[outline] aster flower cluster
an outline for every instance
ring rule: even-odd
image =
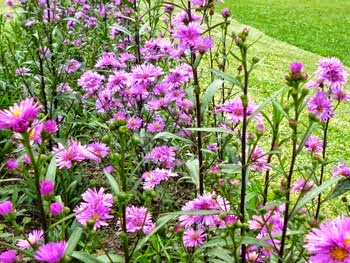
[[[265,262],[264,260],[268,259],[272,254],[279,250],[279,240],[270,237],[281,232],[283,227],[283,209],[282,205],[281,207],[274,207],[270,208],[267,212],[262,215],[253,215],[252,219],[248,221],[248,225],[249,229],[258,233],[257,238],[265,241],[269,246],[265,247],[252,246],[247,249],[247,258],[252,258],[256,257],[258,261],[255,262]]]
[[[334,108],[332,104],[333,101],[337,101],[337,102],[350,100],[350,94],[345,91],[344,88],[349,74],[346,71],[343,65],[339,59],[334,57],[332,58],[325,58],[321,59],[318,65],[316,72],[317,79],[308,83],[308,88],[317,88],[316,94],[308,101],[308,108],[309,112],[313,114],[319,118],[322,123],[333,117],[334,113]],[[330,89],[327,91],[323,90],[325,85]]]
[[[148,234],[154,229],[155,225],[152,220],[152,216],[150,212],[148,212],[147,208],[143,207],[130,206],[126,207],[126,231],[131,233],[134,232],[141,231],[145,234]],[[122,222],[119,220],[117,223],[118,228],[121,229],[122,227]]]
[[[172,177],[174,177],[178,176],[178,174],[170,170],[162,169],[157,168],[157,169],[150,171],[144,172],[142,175],[142,179],[144,180],[143,189],[152,189],[156,186],[160,184],[162,181],[166,181]]]
[[[154,147],[151,152],[146,155],[146,160],[152,161],[153,163],[158,164],[162,166],[167,169],[170,169],[174,168],[176,159],[175,147],[163,146],[157,146],[159,147]]]
[[[87,225],[87,223],[91,220],[94,224],[92,229],[96,230],[103,226],[107,226],[109,224],[105,221],[113,218],[113,215],[109,214],[111,208],[113,204],[113,198],[111,194],[105,194],[103,187],[98,190],[94,188],[95,189],[89,189],[81,195],[84,201],[73,210],[76,214],[77,221],[83,225]]]
[[[224,228],[228,224],[233,224],[237,222],[237,217],[233,215],[227,215],[223,219],[217,214],[202,215],[198,214],[199,215],[181,215],[179,218],[180,225],[185,228],[183,239],[184,245],[188,247],[193,247],[198,246],[203,244],[207,235],[204,229],[208,227],[219,227]],[[212,210],[217,213],[224,213],[230,211],[230,205],[228,201],[219,195],[212,193],[208,193],[195,199],[188,202],[182,207],[182,211]]]
[[[79,142],[75,140],[70,140],[67,147],[65,147],[60,143],[58,143],[58,146],[53,148],[53,150],[56,156],[56,162],[59,169],[67,168],[68,169],[72,167],[73,161],[80,162],[86,159],[92,160],[100,162],[102,158],[106,157],[109,153],[109,147],[103,143],[98,142],[94,142],[88,145],[83,145]]]

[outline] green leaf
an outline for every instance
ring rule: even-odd
[[[183,138],[183,137],[167,132],[163,132],[159,133],[153,137],[153,140],[160,139],[173,139],[182,141],[187,144],[193,145],[193,142],[191,140]]]
[[[241,87],[241,83],[236,79],[230,75],[227,74],[222,72],[222,71],[215,69],[210,69],[210,71],[217,75],[219,77],[223,78],[223,79],[228,81],[232,83],[233,85]]]
[[[209,257],[212,257],[217,258],[222,260],[222,262],[226,262],[229,263],[234,262],[234,259],[229,255],[228,251],[223,249],[213,248],[214,249],[210,249],[207,253]]]
[[[78,251],[80,252],[74,251],[71,256],[76,259],[77,259],[82,262],[87,263],[104,263],[104,261],[99,260],[97,257],[93,256],[86,252]]]
[[[135,252],[141,249],[146,243],[150,237],[156,233],[159,229],[163,228],[165,224],[166,224],[170,221],[175,219],[177,216],[178,215],[170,214],[166,214],[158,219],[156,223],[156,227],[147,235],[138,242],[136,248],[135,247]]]
[[[242,240],[242,243],[248,245],[256,245],[262,247],[271,247],[271,245],[264,241],[265,240],[254,238],[255,237],[244,236]]]
[[[124,27],[121,26],[116,24],[114,24],[110,27],[116,29],[117,29],[117,30],[122,32],[129,36],[132,36],[132,33]]]
[[[345,178],[341,180],[337,183],[337,184],[332,192],[327,196],[326,200],[330,200],[335,198],[349,191],[350,191],[350,178]]]
[[[66,251],[67,256],[68,255],[72,254],[72,253],[74,250],[79,241],[82,234],[83,230],[81,227],[77,227],[73,232],[69,238],[68,243],[68,247]]]
[[[56,170],[57,169],[56,162],[56,158],[57,157],[53,156],[47,169],[46,175],[45,178],[46,180],[50,180],[51,182],[55,182]]]
[[[104,173],[108,180],[114,193],[117,194],[121,191],[120,190],[119,184],[115,178],[109,173],[106,171],[104,171]]]
[[[124,257],[121,256],[116,254],[108,254],[109,258],[108,259],[107,255],[102,255],[97,257],[97,259],[103,262],[110,262],[110,258],[111,259],[113,263],[124,263],[125,261]]]
[[[206,88],[205,92],[202,97],[202,101],[201,110],[202,114],[206,111],[209,104],[211,102],[215,95],[217,91],[217,90],[221,88],[223,83],[223,80],[218,80],[218,79],[214,81]]]
[[[332,178],[316,188],[311,191],[300,200],[295,206],[291,212],[289,216],[289,219],[292,219],[297,212],[307,203],[324,191],[326,189],[327,189],[333,184],[337,182],[342,178],[339,177],[334,177]]]
[[[199,163],[198,159],[193,159],[195,160],[188,160],[185,164],[188,170],[189,177],[194,184],[195,184],[197,189],[199,189]]]
[[[213,132],[221,133],[225,133],[229,134],[234,135],[234,132],[223,128],[216,127],[212,127],[206,128],[208,127],[203,127],[201,128],[186,128],[183,130],[197,131],[210,132],[215,133]]]

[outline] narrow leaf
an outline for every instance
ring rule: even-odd
[[[206,128],[208,127],[203,127],[201,128],[187,128],[184,130],[197,131],[209,132],[216,133],[214,132],[221,133],[225,133],[229,134],[234,135],[234,132],[223,128],[216,127],[212,127]]]
[[[45,178],[46,180],[50,180],[51,182],[55,182],[56,170],[57,169],[56,164],[56,158],[57,157],[53,156],[47,169],[46,175]]]
[[[120,190],[119,184],[115,178],[109,173],[106,171],[104,171],[104,173],[108,180],[114,193],[117,194],[121,191]]]
[[[116,29],[117,29],[117,30],[122,32],[129,36],[132,36],[132,33],[130,31],[123,27],[119,25],[115,24],[114,24],[110,27]]]
[[[108,255],[102,255],[97,257],[97,259],[103,262],[110,262],[110,258],[111,259],[113,263],[124,263],[125,261],[124,257],[121,256],[116,254],[108,254],[109,257],[106,256]]]
[[[221,88],[223,83],[223,80],[220,80],[218,79],[214,81],[206,88],[205,92],[202,97],[202,103],[201,108],[202,114],[206,111],[209,104],[211,102],[215,95],[217,91],[217,90]]]
[[[227,251],[223,249],[213,248],[208,251],[208,256],[211,257],[215,257],[219,259],[223,260],[223,262],[225,262],[229,263],[234,262],[234,259],[229,255]]]
[[[241,85],[241,83],[236,79],[230,75],[227,74],[222,72],[222,71],[214,69],[210,69],[210,71],[217,75],[219,77],[223,78],[223,79],[228,81],[232,83],[232,84],[240,87]]]
[[[173,139],[183,141],[185,143],[193,145],[193,142],[191,140],[183,138],[183,137],[167,132],[163,132],[159,133],[153,137],[153,140],[158,139]]]
[[[82,262],[87,263],[104,263],[104,262],[86,252],[78,251],[80,252],[74,251],[71,256],[74,258],[75,258]]]
[[[199,163],[198,159],[193,159],[195,160],[188,160],[185,165],[186,165],[187,168],[189,173],[189,176],[194,184],[195,184],[197,189],[199,189]]]
[[[83,230],[81,227],[77,227],[74,231],[69,238],[68,243],[68,247],[66,253],[68,255],[72,254],[72,253],[74,250],[79,241],[82,234]]]
[[[326,200],[330,200],[335,198],[349,191],[350,191],[350,178],[345,178],[340,181],[339,181],[333,191],[327,196]]]

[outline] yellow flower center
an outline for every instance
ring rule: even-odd
[[[91,218],[92,220],[96,221],[100,219],[100,215],[96,213],[94,213]]]
[[[330,255],[333,260],[343,261],[344,260],[348,257],[348,253],[346,249],[339,247],[335,247],[337,248],[333,248],[330,252]]]
[[[21,114],[21,109],[19,108],[14,108],[12,112],[12,113],[15,117],[19,117]]]
[[[29,134],[29,138],[31,139],[35,139],[34,138],[36,134],[33,128],[32,130],[30,130]]]
[[[345,246],[349,246],[350,244],[350,233],[346,233],[345,238],[343,244]]]
[[[30,244],[32,245],[35,244],[36,240],[34,236],[30,236],[27,238],[29,243]]]

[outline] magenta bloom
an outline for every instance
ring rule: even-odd
[[[51,242],[43,245],[38,248],[35,253],[35,259],[42,262],[51,263],[56,263],[61,261],[61,260],[64,256],[65,252],[68,247],[68,245],[66,241],[61,241],[57,242]]]
[[[319,140],[317,136],[309,136],[305,143],[305,148],[306,146],[307,151],[315,153],[318,153],[322,151],[323,147],[323,142],[320,140]]]
[[[102,226],[106,226],[109,224],[105,221],[114,217],[109,214],[111,208],[113,204],[113,198],[111,194],[105,194],[103,188],[101,188],[97,191],[94,187],[94,189],[89,189],[84,193],[82,194],[83,202],[73,210],[76,214],[77,221],[83,225],[87,225],[87,221],[92,220],[95,222],[93,227],[94,231]]]
[[[182,211],[208,210],[211,210],[219,212],[224,212],[230,210],[230,205],[228,201],[223,198],[219,195],[215,195],[215,199],[213,193],[208,193],[195,199],[188,202],[182,207]],[[179,218],[180,224],[185,227],[190,227],[195,224],[203,225],[208,226],[215,227],[219,226],[224,227],[226,222],[223,220],[216,214],[208,215],[181,215]]]
[[[132,232],[141,231],[145,233],[146,234],[150,233],[153,229],[155,225],[152,221],[152,216],[147,210],[144,206],[139,208],[134,206],[129,206],[127,207],[126,208],[126,228],[127,232]],[[119,220],[117,224],[120,227],[121,224]]]
[[[7,130],[12,130],[16,132],[25,132],[36,117],[41,107],[39,104],[35,103],[33,98],[27,98],[18,104],[16,103],[7,110],[0,110],[0,129]]]
[[[0,254],[0,262],[3,263],[12,263],[16,261],[17,260],[16,255],[16,251],[14,250],[8,250]]]
[[[26,239],[22,239],[17,242],[16,245],[22,249],[27,249],[31,248],[34,244],[36,244],[42,239],[44,232],[41,230],[34,230],[30,233],[29,233]]]
[[[54,202],[50,204],[50,212],[52,216],[56,216],[60,215],[63,211],[63,207],[61,203],[59,202]]]
[[[116,67],[119,64],[115,57],[115,54],[112,52],[103,52],[101,56],[98,60],[96,64],[95,65],[96,68],[112,67]]]
[[[346,263],[350,262],[350,218],[338,218],[333,220],[328,220],[317,228],[313,228],[311,232],[306,235],[306,242],[304,246],[311,255],[309,262],[312,263],[322,263],[326,262],[331,263]]]
[[[47,196],[51,195],[54,191],[54,183],[52,181],[48,180],[43,180],[45,181],[40,182],[40,192],[42,196]]]
[[[106,144],[99,142],[95,142],[88,145],[87,150],[91,152],[94,156],[95,157],[91,159],[94,160],[98,162],[102,160],[100,159],[106,157],[109,153],[109,148]]]
[[[142,119],[138,117],[132,117],[128,119],[126,127],[134,131],[140,128],[142,124]]]
[[[200,24],[193,22],[191,22],[186,25],[184,24],[180,24],[173,34],[173,38],[175,38],[179,39],[182,44],[183,44],[185,49],[190,47],[194,47],[199,40],[200,42],[201,34],[203,33],[203,29],[201,28]]]
[[[78,80],[77,84],[90,94],[100,89],[102,85],[102,81],[104,80],[104,77],[101,75],[97,73],[91,71],[87,71],[82,74],[82,75]]]
[[[158,185],[163,181],[168,180],[169,178],[178,176],[178,174],[176,173],[171,172],[170,170],[162,169],[157,168],[156,170],[145,172],[142,175],[142,179],[144,179],[143,189],[152,189],[157,185]]]
[[[58,128],[56,122],[53,120],[48,120],[44,122],[43,127],[44,132],[46,132],[48,134],[52,134],[58,131]]]
[[[11,158],[7,160],[5,164],[6,168],[10,171],[13,171],[17,169],[18,168],[18,164],[16,160],[17,159]]]
[[[271,169],[267,164],[267,156],[263,151],[261,148],[257,147],[256,148],[252,154],[251,157],[251,164],[250,166],[252,170],[261,171],[266,171]]]
[[[94,155],[88,151],[87,151],[86,147],[82,145],[78,142],[73,140],[71,140],[67,148],[65,148],[62,144],[58,143],[58,147],[54,147],[53,149],[55,154],[56,154],[56,163],[58,168],[61,169],[66,168],[68,169],[72,167],[73,161],[81,162],[81,161],[85,160],[86,156],[89,156]]]
[[[303,64],[299,62],[293,62],[292,64],[291,62],[290,69],[290,70],[293,74],[301,72],[303,68]]]
[[[335,57],[330,57],[332,58],[324,58],[320,60],[316,73],[319,79],[319,81],[324,82],[331,88],[333,88],[341,86],[345,84],[347,80],[348,74],[345,69],[343,65],[339,59]]]
[[[344,163],[341,163],[339,164],[333,168],[333,172],[332,175],[335,176],[350,176],[350,168],[345,165]]]
[[[266,213],[260,216],[258,215],[253,215],[251,220],[248,221],[248,228],[254,231],[258,231],[261,236],[267,236],[271,234],[275,234],[282,231],[283,225],[283,218],[281,212],[282,212],[280,208],[278,207],[274,207],[270,209],[266,212]]]
[[[308,108],[309,112],[315,115],[319,118],[321,122],[324,122],[333,116],[334,112],[332,106],[331,101],[328,97],[328,94],[323,91],[319,90],[318,90],[315,96],[311,98],[308,102]]]
[[[184,233],[183,238],[183,242],[184,246],[189,247],[194,247],[199,246],[203,244],[205,240],[207,235],[204,230],[200,228],[196,230],[192,229],[194,228],[188,228]]]
[[[174,167],[175,163],[175,152],[174,148],[167,146],[160,146],[153,148],[153,150],[149,153],[146,156],[146,160],[150,160],[155,163],[161,163],[165,168],[170,169]]]
[[[302,178],[295,182],[291,189],[291,191],[295,192],[298,191],[305,192],[310,191],[313,186],[313,182],[304,180],[303,178]]]
[[[1,216],[5,216],[9,214],[14,211],[13,206],[11,201],[5,201],[1,203],[0,204],[0,214]]]
[[[19,67],[21,68],[17,68],[15,72],[16,74],[17,75],[22,76],[31,71],[30,70],[30,69],[26,67]]]
[[[66,73],[72,73],[76,71],[80,68],[81,65],[80,64],[77,60],[73,59],[72,59],[65,65],[65,69]]]

